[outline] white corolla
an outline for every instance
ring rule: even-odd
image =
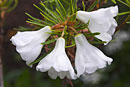
[[[108,64],[110,65],[112,61],[112,59],[104,55],[103,52],[102,52],[97,48],[90,44],[88,42],[86,38],[83,34],[80,34],[75,37],[76,47],[77,49],[76,50],[75,65],[77,72],[78,77],[83,74],[87,73],[90,74],[94,72],[99,68],[103,68]]]
[[[46,41],[47,39],[50,35],[48,32],[51,32],[51,30],[49,26],[47,26],[37,31],[31,31],[19,32],[10,39],[11,42],[12,40],[12,42],[16,47],[17,52],[19,53],[23,60],[25,60],[27,65],[34,61],[39,55],[42,49],[43,45],[41,43]]]
[[[58,38],[56,42],[55,49],[54,47],[53,51],[40,61],[37,67],[36,67],[38,71],[44,72],[48,71],[48,75],[53,79],[56,79],[58,75],[61,79],[62,79],[66,77],[69,79],[76,79],[77,76],[76,75],[74,71],[70,61],[69,60],[69,59],[66,54],[65,49],[65,42],[64,38]]]
[[[76,18],[85,23],[89,23],[87,22],[90,21],[88,26],[89,30],[93,33],[98,32],[101,34],[95,36],[97,37],[97,38],[103,41],[106,41],[105,46],[112,38],[112,36],[115,31],[116,25],[117,27],[117,23],[114,18],[116,15],[117,17],[118,12],[118,8],[116,5],[115,7],[103,8],[100,9],[96,11],[88,12],[82,11],[78,11],[77,14]]]

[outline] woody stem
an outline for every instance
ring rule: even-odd
[[[68,27],[75,32],[77,34],[79,33],[76,31],[77,30],[72,27]]]
[[[0,87],[4,87],[3,80],[3,70],[2,59],[3,53],[3,49],[4,35],[4,31],[3,27],[4,21],[4,15],[2,19],[1,17],[2,21],[0,23]],[[2,14],[1,13],[1,15],[2,15]]]

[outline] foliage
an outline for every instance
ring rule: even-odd
[[[0,0],[0,10],[1,8],[0,12],[1,14],[1,11],[8,12],[10,12],[15,9],[18,3],[18,0]],[[12,5],[13,5],[13,6],[12,7]]]
[[[66,44],[65,48],[75,47],[75,42],[73,38],[77,33],[83,31],[83,30],[87,30],[87,34],[84,35],[89,38],[91,38],[92,37],[96,39],[90,40],[89,41],[90,43],[95,44],[103,44],[106,42],[97,39],[93,36],[100,34],[101,33],[91,33],[88,28],[89,22],[89,20],[87,24],[86,24],[76,19],[76,13],[80,8],[77,7],[77,0],[47,0],[43,1],[40,1],[40,6],[35,5],[37,4],[33,4],[40,12],[40,13],[44,20],[39,19],[32,16],[28,13],[24,13],[29,17],[28,20],[26,22],[30,24],[30,25],[35,27],[35,30],[39,29],[46,26],[51,26],[52,32],[49,34],[51,34],[51,38],[49,38],[47,42],[41,44],[46,45],[52,47],[51,44],[55,42],[57,38],[55,37],[57,36],[59,37],[64,35],[64,37],[66,40]],[[102,1],[96,0],[89,6],[91,7],[87,8],[86,7],[84,1],[82,1],[82,5],[84,10],[91,11]],[[39,58],[29,65],[34,64],[40,61],[41,59],[41,57]],[[29,30],[29,29],[22,27],[20,27],[19,31]],[[49,48],[52,50],[54,48]],[[44,56],[48,54],[43,55]]]
[[[118,1],[119,2],[126,6],[130,8],[130,0],[111,0],[115,5]],[[126,19],[126,23],[130,23],[129,19],[130,21],[130,10],[128,11],[126,11],[118,14],[119,16],[124,15],[128,15],[128,17]]]

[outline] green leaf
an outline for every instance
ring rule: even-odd
[[[99,0],[96,0],[88,9],[87,11],[92,11],[96,5],[97,5]]]
[[[65,48],[69,48],[75,46],[77,44],[71,44],[73,45],[65,46]]]
[[[105,41],[101,41],[100,39],[96,38],[94,38],[94,41],[88,41],[92,44],[103,44],[107,42]]]
[[[60,4],[59,6],[58,0],[55,0],[56,6],[61,12]]]
[[[53,32],[47,32],[52,35],[57,35],[61,34],[62,31],[56,30],[50,30]]]
[[[83,11],[87,10],[85,8],[85,6],[84,1],[82,1]]]
[[[63,3],[64,1],[67,5],[71,5],[69,4],[71,3],[66,0],[63,0]]]
[[[47,13],[37,6],[38,5],[33,4],[34,6],[35,7],[43,13],[46,15],[44,16],[46,16],[53,21],[56,21],[54,22],[58,23],[57,19]],[[42,16],[43,16],[43,15],[42,14]]]
[[[130,5],[126,3],[121,0],[116,0],[123,4],[129,7],[130,7]]]
[[[33,29],[29,28],[28,28],[20,26],[19,28],[15,28],[14,30],[23,31],[31,31]]]
[[[56,6],[60,13],[62,13],[62,11],[58,2],[58,0],[55,0]]]
[[[129,4],[130,6],[130,0],[125,0],[127,4]]]
[[[60,1],[61,0],[58,0],[59,5],[60,3],[61,9],[63,11],[63,15],[65,16],[66,19],[66,11],[64,7]]]
[[[67,35],[68,34],[66,30],[67,30],[67,26],[65,26],[64,29],[64,34]]]
[[[34,17],[27,13],[25,13],[27,16],[36,21],[39,22],[43,23],[44,21]]]
[[[33,6],[42,12],[45,12],[35,4],[33,4]]]
[[[116,4],[116,1],[114,0],[110,0],[115,4]]]
[[[14,0],[14,2],[13,6],[12,6],[7,10],[6,11],[6,12],[10,12],[15,9],[18,4],[18,0]]]
[[[44,18],[48,20],[48,18],[50,22],[54,24],[51,24],[52,25],[59,23],[59,20],[52,14],[50,13],[53,11],[50,12],[51,11],[45,7],[45,9],[47,9],[47,12],[43,11],[42,9],[37,6],[38,5],[33,4],[37,9],[41,11],[40,14],[44,17],[46,17]],[[44,6],[42,5],[46,6],[42,3],[44,2],[40,2],[41,5]],[[49,11],[49,14],[47,13]],[[42,13],[41,14],[41,12],[42,12]],[[43,13],[45,14],[42,14]],[[45,24],[45,21],[44,22]],[[56,23],[54,23],[54,22],[55,22]]]
[[[76,20],[75,28],[76,30],[80,30],[85,29],[87,28],[88,30],[89,20],[87,24],[86,22],[86,24],[78,20],[77,22]]]
[[[45,12],[43,12],[46,17],[55,22],[56,25],[58,23],[57,19],[54,18],[47,13]],[[41,12],[39,13],[43,16]]]
[[[46,16],[40,12],[41,15],[47,20],[53,23],[54,24],[56,24],[56,22],[50,19]]]
[[[85,34],[86,37],[94,37],[95,35],[99,35],[101,33],[98,32],[94,32],[96,33]]]
[[[58,39],[52,39],[47,41],[40,44],[45,45],[46,45],[54,42]]]
[[[66,18],[66,12],[64,7],[59,0],[55,0],[56,6],[57,7],[56,10],[60,16],[61,20],[64,22]]]
[[[130,21],[126,22],[126,23],[130,24]]]
[[[5,5],[8,7],[10,7],[13,2],[13,0],[9,0],[8,3],[7,1]]]
[[[48,26],[53,26],[54,24],[48,21],[44,21],[44,24]]]
[[[74,12],[74,10],[72,0],[70,0],[70,6],[71,14],[75,13]]]
[[[46,3],[50,2],[51,3],[55,1],[56,0],[44,0],[44,3]]]
[[[47,26],[46,25],[33,21],[27,21],[25,22],[30,23],[36,25],[43,27]]]
[[[63,15],[62,17],[62,13],[56,8],[56,10],[60,17],[63,22],[65,21]]]
[[[94,44],[103,44],[107,42],[104,41],[99,42],[95,41],[89,41],[89,43]]]
[[[0,7],[4,8],[7,3],[7,1],[5,0],[1,0],[3,1],[0,0],[0,6]],[[12,4],[12,3],[11,2],[11,4]]]
[[[71,45],[67,46],[65,46],[65,48],[66,48],[74,47],[76,44],[75,45],[75,41],[73,37],[74,36],[68,35],[68,37],[65,37],[65,40],[71,41]],[[66,44],[67,45],[67,41]],[[69,42],[68,44],[70,44]]]
[[[61,19],[59,18],[58,14],[50,10],[41,2],[39,3],[45,8],[48,13],[60,22]],[[59,19],[60,19],[60,20],[59,21]]]
[[[74,0],[74,12],[77,12],[77,1],[79,0]]]
[[[122,15],[130,14],[130,11],[125,11],[127,12],[118,13],[119,16]]]

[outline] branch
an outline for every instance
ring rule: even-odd
[[[3,23],[4,25],[5,12],[3,12],[5,11],[1,12],[0,17],[1,17],[0,28],[0,87],[4,87],[3,81],[4,83],[3,78],[3,69],[2,62],[3,50],[3,46],[4,34]]]

